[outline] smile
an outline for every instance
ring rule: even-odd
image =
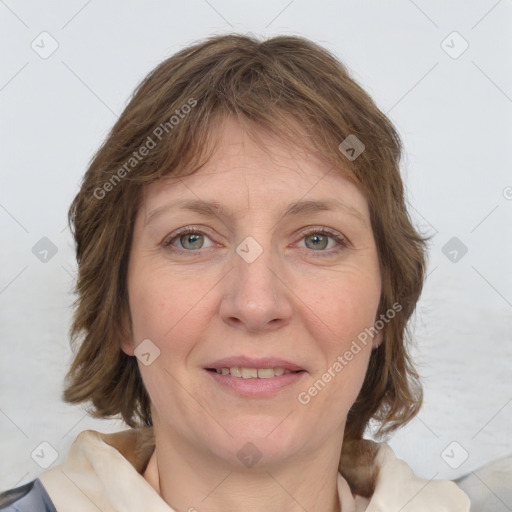
[[[249,379],[266,379],[280,376],[285,374],[296,373],[300,371],[293,371],[281,368],[263,368],[233,367],[214,368],[207,369],[210,371],[214,371],[218,374],[225,375],[229,375],[240,378]]]
[[[260,368],[262,369],[243,367],[224,367],[219,369],[213,368],[206,368],[206,375],[210,376],[214,384],[226,392],[247,398],[268,398],[274,396],[285,389],[293,386],[297,386],[307,373],[305,370],[292,371],[279,368]]]

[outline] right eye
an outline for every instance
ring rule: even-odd
[[[199,252],[203,249],[205,249],[203,246],[205,239],[210,240],[202,231],[195,229],[185,228],[164,241],[163,246],[166,248],[173,248],[180,252]],[[173,243],[177,240],[181,247],[174,247]],[[210,246],[206,248],[212,247]]]

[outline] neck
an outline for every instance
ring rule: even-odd
[[[301,512],[305,510],[313,510],[321,512],[341,512],[338,494],[338,466],[339,456],[332,456],[341,452],[341,445],[333,452],[331,444],[309,456],[288,460],[286,464],[274,465],[264,465],[260,462],[251,467],[235,466],[209,453],[201,453],[195,446],[191,446],[186,440],[173,438],[155,428],[156,445],[143,476],[168,505],[177,511],[198,512],[227,512],[244,510],[246,512],[274,511]]]

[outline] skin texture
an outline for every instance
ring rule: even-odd
[[[381,341],[380,333],[357,353],[308,404],[301,404],[296,397],[320,378],[349,348],[359,333],[374,325],[381,291],[378,256],[365,197],[331,165],[262,133],[264,148],[254,142],[234,119],[227,118],[223,124],[221,140],[209,162],[189,177],[164,179],[147,186],[136,220],[128,270],[128,287],[133,338],[123,342],[122,350],[131,356],[142,341],[149,338],[161,353],[149,366],[137,361],[151,401],[157,446],[144,476],[170,506],[178,510],[219,511],[294,510],[339,511],[336,482],[346,416],[362,385],[371,351]],[[295,363],[306,370],[300,381],[266,398],[243,397],[221,388],[204,368],[210,362],[225,357],[242,355],[253,357],[278,357]],[[362,220],[342,209],[284,217],[280,214],[292,201],[338,199],[360,212]],[[153,211],[180,199],[218,200],[232,215],[205,216],[180,209],[164,209],[152,216]],[[240,257],[235,248],[250,235],[264,251],[250,264]],[[256,447],[262,457],[252,468],[242,464],[236,454],[249,442]],[[317,240],[314,229],[325,227],[348,240],[345,248],[332,238]],[[205,234],[194,241],[189,235],[172,239],[178,228],[193,226]]]

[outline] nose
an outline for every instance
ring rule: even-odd
[[[233,267],[222,281],[224,286],[220,308],[220,313],[222,320],[231,326],[249,332],[269,332],[283,327],[289,323],[293,312],[292,301],[292,293],[289,285],[287,285],[283,267],[279,263],[276,255],[272,255],[271,250],[266,248],[252,261],[244,256],[243,247],[239,247],[242,251],[233,253]],[[251,251],[255,250],[253,245]]]

